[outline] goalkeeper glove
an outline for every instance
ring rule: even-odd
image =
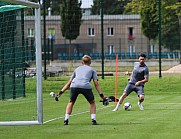
[[[103,100],[103,105],[105,106],[109,105],[109,98],[107,97],[106,96]]]
[[[61,91],[56,95],[55,100],[55,101],[59,101],[59,97],[63,94],[63,91]]]
[[[102,99],[104,99],[104,97],[103,93],[101,93],[99,94]]]

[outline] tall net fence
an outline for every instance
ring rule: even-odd
[[[37,61],[35,55],[36,55],[35,50],[35,45],[38,46],[35,40],[35,35],[31,35],[32,33],[30,29],[27,33],[24,28],[29,28],[33,27],[36,32],[37,33],[35,22],[35,8],[28,6],[28,3],[16,3],[16,1],[8,2],[4,1],[0,1],[0,101],[1,105],[0,120],[0,124],[13,124],[13,121],[20,121],[20,123],[17,122],[17,124],[28,124],[26,123],[32,124],[28,121],[37,121],[37,90],[37,84],[36,86],[37,79],[29,79],[32,78],[37,77]],[[30,17],[26,17],[27,12],[31,14],[31,20],[34,20],[34,24],[30,24],[26,19],[30,18]],[[30,87],[32,89],[26,89]],[[37,122],[31,122],[35,124]],[[27,121],[23,123],[22,121]]]
[[[46,46],[45,51],[50,54],[46,56],[48,60],[80,60],[83,54],[89,54],[94,59],[101,59],[102,55],[104,54],[105,59],[112,60],[110,59],[115,59],[115,54],[118,54],[119,59],[137,59],[139,54],[139,53],[143,52],[147,55],[149,59],[159,59],[159,40],[158,35],[159,25],[160,23],[161,29],[161,38],[162,42],[161,47],[161,58],[166,59],[180,59],[180,33],[179,16],[176,11],[166,8],[176,3],[176,1],[165,4],[166,3],[162,2],[161,8],[165,9],[161,13],[161,22],[159,23],[159,13],[158,2],[155,2],[152,4],[155,12],[148,12],[152,10],[149,4],[153,1],[149,0],[143,4],[142,12],[138,7],[140,3],[133,0],[121,0],[119,1],[115,0],[110,2],[109,0],[99,0],[95,1],[91,0],[83,0],[80,7],[81,7],[82,15],[81,22],[80,28],[78,28],[80,31],[76,39],[74,39],[67,35],[65,35],[66,30],[63,29],[71,27],[75,29],[69,32],[69,35],[74,33],[76,29],[74,25],[76,24],[72,17],[72,22],[68,23],[64,25],[65,19],[61,17],[61,14],[66,12],[71,14],[76,12],[76,8],[74,11],[68,7],[63,7],[65,11],[56,10],[55,3],[54,1],[46,3],[46,39]],[[59,1],[58,5],[66,6]],[[168,15],[163,12],[171,13],[173,14]],[[149,11],[143,10],[145,8]],[[139,12],[134,12],[137,10]],[[103,13],[101,16],[101,11]],[[130,7],[133,6],[134,8]]]

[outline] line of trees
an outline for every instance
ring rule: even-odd
[[[173,0],[168,0],[166,1],[160,1],[162,2],[161,9],[161,16],[162,20],[161,20],[162,40],[162,46],[171,50],[171,51],[175,50],[179,50],[181,48],[180,44],[181,38],[180,40],[181,31],[178,29],[181,27],[179,24],[179,20],[181,13],[181,4],[180,0],[177,1]],[[148,38],[149,42],[151,41],[152,44],[156,43],[158,38],[158,5],[157,1],[153,0],[144,0],[146,1],[138,0],[132,0],[132,2],[127,4],[125,7],[124,15],[125,14],[139,14],[141,15],[141,19],[142,31],[144,35]]]

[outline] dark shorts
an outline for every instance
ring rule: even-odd
[[[75,102],[79,94],[85,95],[83,96],[88,100],[86,101],[90,102],[94,101],[94,96],[92,90],[93,89],[89,89],[75,88],[70,88],[70,101],[74,101]]]
[[[135,91],[136,92],[138,96],[143,95],[144,95],[144,86],[143,85],[137,86],[133,85],[135,84],[128,83],[124,90],[124,93],[125,91],[128,96],[132,91]]]

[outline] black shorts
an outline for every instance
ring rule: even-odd
[[[89,89],[77,88],[70,88],[70,101],[74,101],[75,102],[79,94],[85,95],[83,96],[88,100],[86,101],[90,102],[94,101],[94,96],[92,90],[93,89]]]
[[[135,91],[136,92],[138,96],[143,95],[144,95],[144,86],[141,85],[137,86],[133,84],[129,83],[128,83],[124,90],[124,93],[125,91],[128,96],[132,91]]]

